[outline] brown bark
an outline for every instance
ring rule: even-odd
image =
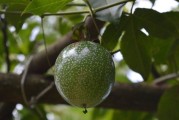
[[[9,56],[9,52],[8,39],[8,34],[7,29],[8,25],[6,20],[4,16],[4,19],[0,14],[0,24],[2,23],[1,29],[3,37],[3,41],[4,51],[5,55],[4,53],[5,62],[7,67],[6,68],[6,69],[7,74],[10,70],[11,65]],[[11,120],[13,116],[12,117],[12,112],[14,109],[16,104],[8,103],[0,103],[0,120],[6,120],[4,119]]]
[[[157,105],[159,101],[160,97],[166,88],[162,88],[160,87],[142,84],[120,84],[116,83],[111,93],[107,99],[102,103],[98,106],[101,107],[106,108],[110,108],[126,110],[131,110],[150,111],[154,111],[157,109]],[[0,102],[1,102],[24,103],[20,90],[20,80],[21,76],[13,74],[6,74],[0,73],[0,92],[1,96],[0,98]],[[52,81],[53,83],[53,76],[46,76],[46,77],[39,75],[28,75],[27,78],[25,86],[25,90],[29,101],[31,97],[36,95],[42,90],[48,86]],[[59,104],[67,104],[61,97],[57,91],[55,87],[54,87],[38,101],[38,103]]]

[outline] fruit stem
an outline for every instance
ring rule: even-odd
[[[88,112],[86,106],[86,104],[83,104],[84,109],[83,112],[85,114]]]
[[[93,10],[94,13],[107,9],[118,5],[127,3],[128,2],[135,1],[133,0],[126,0],[122,1],[111,4],[100,7]]]

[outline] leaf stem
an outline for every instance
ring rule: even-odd
[[[28,102],[27,96],[25,90],[25,80],[26,80],[29,68],[30,65],[33,57],[31,55],[30,57],[25,65],[23,74],[22,75],[20,86],[21,90],[21,93],[24,101],[26,105],[29,105],[29,100]]]
[[[130,14],[132,14],[134,5],[136,0],[133,0],[132,6],[130,12]]]
[[[11,62],[10,63],[9,52],[8,37],[7,33],[8,35],[7,30],[7,22],[5,18],[2,18],[0,15],[0,22],[2,22],[2,24],[3,24],[1,29],[3,36],[3,43],[5,55],[5,57],[7,68],[7,73],[10,72]]]
[[[42,15],[41,17],[50,16],[58,16],[69,15],[82,14],[89,14],[89,11],[79,11],[75,12],[73,11],[69,11],[71,12],[67,12],[53,13],[47,13]]]
[[[77,11],[73,12],[75,11],[66,12],[52,13],[46,13],[42,15],[41,16],[41,17],[50,16],[59,16],[68,15],[83,14],[88,14],[91,12],[86,10],[85,10],[83,11],[79,11],[75,12]],[[135,1],[133,0],[127,0],[118,2],[108,5],[104,6],[94,9],[93,10],[94,13],[107,9],[111,7],[117,6],[117,5],[126,3],[131,1]],[[8,13],[11,14],[22,14],[22,11],[0,11],[0,14]],[[32,14],[30,13],[23,13],[26,14]]]
[[[118,5],[128,3],[126,2],[135,1],[133,0],[127,0],[118,2],[108,5],[107,5],[94,9],[94,12],[98,12],[104,10]]]
[[[172,73],[158,78],[154,80],[153,85],[158,85],[167,81],[168,80],[172,79],[177,78],[179,77],[179,72],[174,72],[176,73]]]
[[[44,25],[44,21],[42,16],[41,18],[41,25],[43,38],[45,49],[46,57],[49,67],[51,67],[52,66],[49,59],[47,47],[45,34]]]
[[[0,14],[21,14],[21,11],[6,11],[0,10]]]
[[[86,3],[89,8],[91,17],[92,17],[92,20],[99,35],[101,36],[100,33],[100,31],[96,23],[94,15],[95,15],[94,11],[93,11],[92,7],[89,2],[88,0],[85,0]]]

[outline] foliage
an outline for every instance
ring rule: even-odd
[[[108,6],[114,3],[121,2],[116,0],[89,0],[89,2],[93,11],[87,12],[97,19],[102,20],[106,23],[103,28],[104,31],[100,31],[100,44],[112,53],[120,51],[124,59],[119,60],[114,57],[116,70],[116,82],[132,83],[127,74],[128,71],[134,71],[140,74],[143,78],[146,84],[152,84],[156,78],[173,73],[178,73],[179,71],[179,13],[178,11],[170,11],[161,13],[151,8],[139,8],[131,10],[131,6],[123,4],[117,4],[112,7],[101,10],[96,12],[95,10],[99,10],[101,7]],[[89,5],[84,5],[85,1],[75,0],[77,1],[68,0],[0,0],[0,27],[3,28],[4,24],[1,19],[7,20],[8,26],[7,33],[8,39],[7,43],[9,47],[10,71],[16,73],[21,73],[23,64],[28,58],[28,56],[39,52],[44,49],[43,39],[43,35],[41,27],[42,19],[43,23],[47,45],[53,44],[57,39],[67,34],[71,29],[71,28],[79,23],[84,22],[85,15],[81,14],[77,14],[68,16],[60,16],[55,13],[62,13],[66,12],[71,14],[75,11],[79,12],[89,10]],[[88,111],[90,112],[85,117],[81,112],[81,108],[79,111],[72,107],[42,105],[45,107],[42,111],[46,112],[47,116],[51,114],[57,119],[59,118],[67,120],[73,119],[100,120],[115,120],[119,119],[132,120],[152,120],[156,119],[163,120],[174,120],[179,119],[177,112],[179,108],[178,103],[178,86],[175,86],[164,93],[159,104],[158,111],[156,112],[158,116],[156,118],[155,114],[130,111],[123,111],[100,109],[95,108]],[[1,72],[6,72],[7,62],[5,58],[6,54],[5,47],[3,42],[4,38],[3,31],[0,34],[0,68]],[[29,118],[40,119],[38,115],[34,115],[34,113],[25,108],[18,112],[22,117],[24,119]],[[168,81],[164,81],[164,86],[173,86],[178,84],[177,77],[175,77]],[[156,0],[148,0],[154,5],[155,5]],[[49,16],[44,16],[48,14]]]
[[[177,113],[178,109],[179,111],[179,106],[178,101],[179,103],[179,98],[178,93],[179,89],[178,85],[175,86],[166,91],[162,97],[160,103],[158,107],[158,115],[159,119],[164,120],[169,120],[167,119],[175,120],[179,119],[179,115]],[[168,103],[171,102],[171,104]]]

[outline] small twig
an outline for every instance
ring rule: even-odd
[[[166,81],[171,79],[178,78],[179,77],[179,73],[172,73],[167,75],[166,75],[156,79],[155,78],[154,82],[151,84],[156,85],[166,82]]]
[[[33,105],[37,103],[39,99],[45,95],[50,89],[52,89],[55,84],[54,82],[50,82],[52,83],[43,90],[35,97],[32,98],[30,102],[31,105]]]
[[[132,14],[134,5],[136,0],[134,0],[132,4],[131,11],[130,9],[130,14]]]
[[[54,85],[54,82],[51,83],[51,84],[42,91],[35,97],[32,97],[30,103],[29,102],[30,106],[34,106],[40,98],[46,94]],[[45,49],[47,61],[49,66],[51,67],[52,66],[49,59],[48,54],[46,41],[44,29],[43,22],[43,17],[41,17],[41,24],[42,30],[43,38]],[[28,104],[27,100],[26,101]]]
[[[23,99],[26,105],[29,105],[29,102],[28,102],[25,90],[25,86],[24,88],[25,84],[25,82],[27,75],[29,67],[33,57],[31,55],[30,57],[26,64],[24,68],[24,70],[21,80],[21,91]]]
[[[86,5],[87,4],[79,3],[75,3],[71,2],[73,3],[68,3],[67,6],[72,6],[81,7],[85,7]]]
[[[1,28],[3,36],[3,43],[5,55],[5,59],[7,67],[7,72],[11,71],[10,70],[11,62],[10,64],[9,51],[8,41],[7,28],[7,21],[5,19],[4,17],[3,19],[0,15],[0,20],[2,23],[2,28]]]
[[[42,15],[42,17],[49,16],[57,16],[70,15],[83,14],[89,14],[89,11],[79,11],[75,12],[73,11],[69,11],[71,12],[66,12],[52,13],[47,13]]]
[[[122,4],[124,4],[128,2],[135,1],[133,0],[124,0],[126,1],[122,1],[111,4],[97,8],[93,10],[95,13],[106,9],[109,8]]]
[[[52,66],[50,62],[48,54],[46,41],[45,34],[43,21],[43,17],[41,17],[41,22],[42,32],[44,45],[45,47],[46,57],[49,67],[51,67]]]
[[[0,10],[0,14],[21,14],[23,12],[19,11],[6,11]]]
[[[115,55],[113,54],[117,53],[121,51],[120,49],[118,50],[117,50],[113,52],[111,52],[111,55]]]
[[[97,25],[95,19],[95,15],[94,17],[95,14],[93,10],[91,5],[90,4],[88,0],[85,0],[86,3],[90,11],[90,14],[92,18],[92,20],[99,35],[101,36],[100,33],[100,31]]]
[[[161,76],[159,72],[157,70],[154,64],[152,64],[151,67],[151,72],[154,78],[155,79],[159,78]]]

